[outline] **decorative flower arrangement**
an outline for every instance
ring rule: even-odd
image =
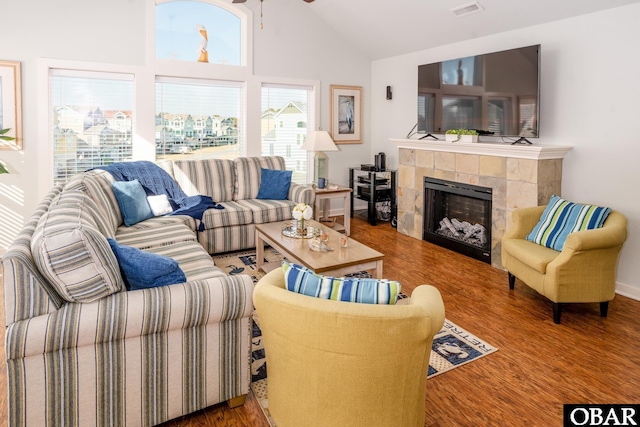
[[[304,221],[312,218],[313,212],[311,206],[305,203],[299,203],[292,209],[292,214],[293,218],[300,222],[300,229],[304,230],[305,226],[304,225]]]

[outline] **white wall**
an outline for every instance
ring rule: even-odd
[[[47,2],[40,0],[3,1],[0,31],[0,59],[18,61],[22,63],[23,135],[24,150],[16,152],[0,151],[0,158],[9,164],[15,173],[0,175],[0,253],[1,255],[33,211],[43,195],[39,183],[47,177],[40,176],[39,169],[48,141],[38,136],[39,118],[38,112],[48,95],[39,91],[39,84],[45,76],[39,76],[43,69],[37,65],[41,58],[70,60],[147,67],[147,4],[150,0],[141,1],[123,0],[55,0]],[[254,75],[321,81],[320,123],[323,129],[329,129],[329,85],[334,84],[364,86],[365,101],[370,83],[370,61],[338,37],[335,32],[310,13],[307,4],[298,0],[281,0],[264,3],[264,30],[259,29],[259,1],[245,3],[254,11]],[[330,180],[347,185],[347,167],[370,159],[369,128],[364,128],[365,145],[341,146],[341,151],[327,154],[330,158]],[[369,122],[369,107],[365,103],[364,124]],[[260,111],[258,106],[248,106],[249,111]]]
[[[533,143],[574,146],[564,159],[562,196],[574,201],[606,205],[627,215],[629,234],[621,255],[618,268],[617,291],[640,300],[640,264],[636,261],[640,249],[640,200],[636,186],[640,179],[640,136],[636,130],[640,114],[640,58],[637,47],[640,31],[637,21],[640,16],[640,3],[615,9],[515,31],[376,61],[372,64],[372,152],[386,151],[388,165],[398,166],[398,150],[389,142],[388,138],[404,138],[417,120],[417,66],[421,64],[541,43],[540,138]],[[393,87],[393,100],[385,101],[384,92],[387,84]]]

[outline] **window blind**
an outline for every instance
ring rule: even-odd
[[[292,181],[303,184],[308,183],[308,163],[309,153],[301,148],[306,139],[308,132],[314,129],[313,98],[314,94],[313,87],[288,85],[262,84],[261,132],[262,150],[262,155],[276,155],[284,157],[288,169],[293,171]]]
[[[158,77],[156,81],[156,121],[155,126],[156,154],[157,158],[177,158],[196,155],[200,158],[235,158],[244,153],[244,83],[194,79]]]
[[[98,166],[131,159],[132,153],[132,132],[134,119],[134,75],[111,73],[87,72],[71,70],[51,70],[49,76],[49,94],[50,134],[53,147],[53,159],[54,183],[64,182],[73,174]]]

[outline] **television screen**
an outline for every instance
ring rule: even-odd
[[[418,133],[429,134],[443,134],[450,129],[474,129],[485,135],[531,138],[538,137],[539,129],[538,121],[539,99],[539,63],[540,45],[519,48],[418,66]]]

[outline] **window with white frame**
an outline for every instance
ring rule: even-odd
[[[133,75],[95,72],[82,72],[67,70],[50,70],[49,79],[49,107],[50,137],[53,142],[53,164],[54,182],[64,182],[73,174],[98,166],[131,159],[132,155],[132,132],[134,117],[134,86]]]
[[[277,155],[285,157],[287,169],[293,170],[292,181],[303,184],[308,182],[307,172],[308,168],[308,152],[301,148],[310,130],[313,130],[307,126],[314,121],[314,88],[310,86],[302,86],[267,84],[262,84],[262,121],[261,125],[262,155]]]
[[[155,28],[155,42],[156,58],[165,59],[236,65],[241,65],[241,44],[242,39],[240,18],[229,11],[206,1],[168,1],[158,0],[155,10],[156,19]]]
[[[206,158],[225,158],[232,159],[242,155],[244,139],[242,136],[244,103],[243,86],[239,83],[233,83],[211,80],[181,79],[156,77],[156,104],[155,127],[156,159],[160,159],[189,157]]]

